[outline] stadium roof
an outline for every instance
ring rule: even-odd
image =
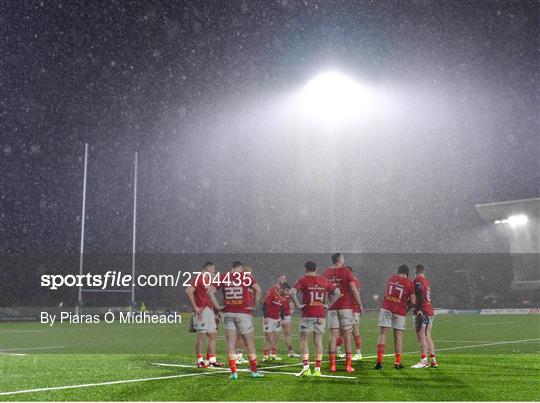
[[[531,218],[540,218],[540,197],[536,198],[499,202],[494,203],[476,204],[475,207],[481,216],[487,221],[493,223],[494,221],[504,219],[510,216],[523,214]]]

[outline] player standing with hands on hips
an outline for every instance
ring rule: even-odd
[[[230,379],[234,380],[238,379],[236,363],[236,342],[238,333],[242,336],[247,348],[251,373],[251,377],[256,378],[262,377],[264,375],[257,371],[257,360],[253,334],[252,312],[258,304],[261,298],[261,289],[253,276],[243,272],[241,262],[236,261],[231,264],[231,270],[220,278],[218,286],[211,286],[208,291],[208,295],[216,308],[223,311],[223,325],[226,334],[228,359],[231,372]],[[220,305],[215,294],[218,289],[222,291],[224,306]],[[254,290],[254,300],[252,301],[250,294],[250,289]]]
[[[312,376],[310,366],[308,341],[311,334],[314,336],[315,348],[315,369],[312,375],[316,377],[321,376],[321,365],[323,353],[323,337],[325,330],[325,322],[326,310],[325,301],[330,294],[331,298],[329,304],[333,304],[340,297],[340,290],[333,285],[328,279],[316,273],[316,264],[311,261],[305,262],[305,275],[298,280],[290,292],[291,299],[297,308],[301,311],[300,326],[300,342],[301,354],[303,362],[303,369],[297,376],[304,377],[308,377]],[[298,303],[297,292],[302,293],[302,304]]]

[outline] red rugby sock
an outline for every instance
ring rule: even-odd
[[[378,344],[377,347],[377,362],[382,362],[384,354],[385,346],[384,344]]]

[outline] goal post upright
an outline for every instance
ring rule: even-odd
[[[135,284],[136,262],[136,231],[137,209],[137,190],[138,168],[138,152],[135,152],[134,161],[134,174],[133,197],[133,216],[132,239],[132,278],[131,299],[131,303],[132,307],[135,307]]]
[[[87,177],[88,153],[88,143],[85,143],[84,163],[83,184],[82,210],[81,217],[81,227],[80,248],[79,273],[82,277],[83,272],[84,258],[84,237],[85,233],[86,199]],[[78,299],[77,310],[81,307],[82,303],[82,286],[79,286],[78,293]]]

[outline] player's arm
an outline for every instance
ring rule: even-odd
[[[297,297],[297,291],[295,287],[291,288],[290,293],[291,300],[296,308],[300,310],[301,309],[303,308],[303,305],[300,304]]]
[[[410,297],[410,302],[412,306],[416,306],[417,302],[416,294],[415,293],[411,293],[409,299]]]
[[[290,306],[290,310],[291,316],[294,312],[295,306],[291,298],[288,302]]]
[[[328,302],[328,306],[332,306],[339,298],[341,296],[341,292],[339,288],[335,288],[332,294],[330,301]]]
[[[419,283],[415,283],[415,293],[416,299],[417,301],[415,305],[418,312],[419,313],[421,313],[421,307],[423,303],[423,298],[422,285],[418,282]]]
[[[272,300],[272,295],[268,293],[262,305],[263,316],[265,319],[267,315],[268,305]]]
[[[212,303],[217,310],[223,310],[225,306],[221,306],[218,301],[215,294],[216,294],[217,289],[213,286],[210,286],[208,289],[208,295]]]
[[[357,305],[361,308],[362,304],[360,297],[359,291],[354,281],[352,281],[348,283],[349,289]]]
[[[255,283],[251,286],[254,292],[254,302],[253,309],[255,310],[259,303],[261,298],[262,292],[261,288],[260,288],[259,284]]]
[[[192,286],[190,286],[186,288],[186,294],[194,312],[198,314],[199,313],[203,310],[197,306],[195,300],[194,296],[195,288]]]

